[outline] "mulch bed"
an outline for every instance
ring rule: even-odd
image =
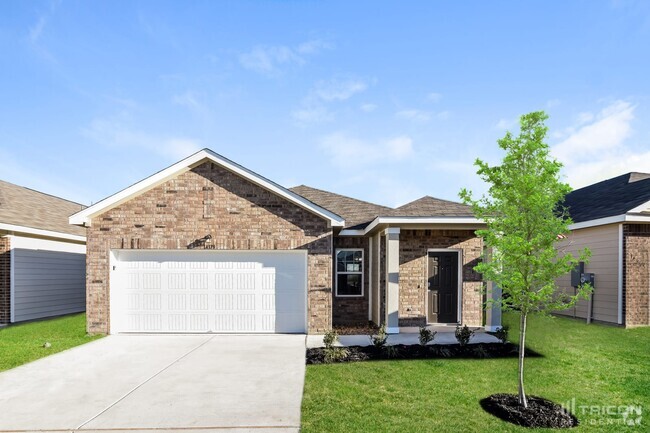
[[[337,332],[338,335],[367,335],[376,334],[379,327],[372,322],[368,322],[368,323],[352,325],[336,325],[332,328]]]
[[[511,343],[480,343],[462,346],[458,344],[446,345],[431,345],[425,346],[417,345],[402,345],[386,346],[382,348],[377,348],[373,346],[347,346],[347,355],[334,360],[328,359],[326,348],[311,348],[306,351],[306,364],[320,364],[334,362],[353,362],[392,359],[425,359],[448,358],[494,358],[517,357],[518,353],[518,346]],[[526,356],[542,356],[538,353],[526,348]]]
[[[518,401],[518,396],[513,394],[494,394],[481,400],[480,403],[485,411],[505,421],[521,426],[535,428],[569,428],[578,426],[579,422],[577,418],[559,405],[549,400],[535,396],[527,396],[528,408],[524,408]]]

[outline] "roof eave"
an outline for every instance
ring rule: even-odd
[[[6,231],[13,234],[19,234],[21,233],[31,235],[63,240],[67,241],[86,242],[86,237],[84,236],[54,231],[50,230],[10,224],[0,223],[0,230]]]
[[[413,216],[407,217],[376,217],[365,229],[353,230],[342,229],[338,236],[365,236],[385,226],[398,227],[420,227],[424,226],[434,228],[439,228],[441,227],[455,229],[478,229],[484,227],[485,223],[481,220],[474,217],[450,217],[452,216],[436,217],[429,216],[425,217]]]
[[[610,224],[633,223],[650,223],[650,215],[633,214],[630,212],[624,214],[601,218],[574,223],[569,226],[569,230],[575,230],[606,225]]]

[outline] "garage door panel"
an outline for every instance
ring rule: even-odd
[[[127,251],[118,251],[116,271],[111,276],[111,286],[112,332],[305,332],[306,312],[306,252],[299,253],[238,251],[201,252],[197,251]]]

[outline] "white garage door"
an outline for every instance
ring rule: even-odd
[[[113,250],[113,270],[111,274],[111,333],[130,332],[157,333],[201,333],[206,332],[229,333],[302,333],[306,332],[306,306],[307,256],[306,251],[215,251],[208,250],[169,251]]]

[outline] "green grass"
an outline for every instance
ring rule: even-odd
[[[87,336],[86,331],[86,314],[76,314],[58,318],[10,326],[0,330],[0,372],[26,363],[91,341],[102,336]],[[47,341],[52,346],[48,348],[43,347]]]
[[[563,431],[544,429],[525,429],[502,421],[484,412],[479,405],[479,400],[493,393],[517,393],[517,358],[473,360],[452,359],[438,360],[403,360],[307,366],[302,412],[302,433],[325,432],[500,432]],[[576,406],[643,405],[642,426],[629,427],[619,424],[620,416],[576,412],[581,424],[572,432],[633,432],[650,431],[650,328],[625,329],[597,324],[587,325],[583,322],[563,318],[531,317],[528,324],[528,346],[544,356],[536,358],[527,358],[525,367],[527,394],[545,397],[561,404],[575,397]],[[517,316],[507,314],[503,321],[511,326],[510,339],[516,341],[518,335]]]

